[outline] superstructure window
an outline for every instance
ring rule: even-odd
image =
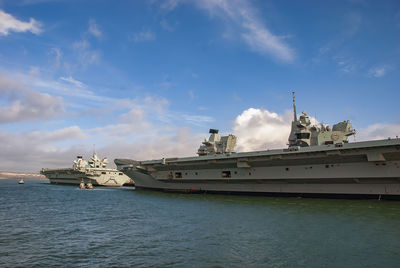
[[[107,173],[103,171],[103,172],[100,173],[105,174]]]
[[[175,178],[182,178],[182,173],[180,172],[175,172]]]
[[[231,178],[231,171],[222,171],[222,178]]]
[[[309,139],[310,137],[310,133],[296,133],[297,140],[298,139]]]

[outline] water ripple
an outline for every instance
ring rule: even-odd
[[[397,267],[400,262],[400,202],[388,202],[372,200],[334,200],[208,195],[169,194],[136,190],[126,188],[116,189],[97,188],[93,191],[80,190],[75,187],[50,185],[39,181],[28,181],[22,186],[11,180],[0,180],[0,267],[244,267]]]

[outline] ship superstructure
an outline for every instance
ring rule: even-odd
[[[294,118],[292,122],[291,131],[289,138],[289,148],[304,147],[323,145],[327,145],[332,144],[338,146],[348,143],[348,137],[355,134],[356,132],[352,127],[351,123],[347,120],[336,124],[331,128],[330,126],[326,126],[322,124],[318,125],[312,125],[309,117],[305,111],[303,111],[299,118],[297,118],[294,92],[293,94],[293,104]]]
[[[91,183],[92,185],[109,186],[121,186],[125,184],[133,184],[132,180],[122,172],[116,169],[106,168],[108,162],[107,158],[100,159],[95,152],[89,161],[84,160],[82,156],[77,156],[77,159],[73,161],[72,168],[67,168],[53,169],[43,168],[40,173],[44,175],[54,184],[70,184],[79,185],[83,182],[85,184]]]
[[[324,125],[312,125],[309,118],[304,111],[298,119],[293,95],[294,116],[287,149],[234,153],[234,147],[237,138],[230,134],[223,139],[216,137],[218,131],[210,129],[211,137],[201,145],[198,151],[199,156],[179,158],[164,158],[159,160],[137,161],[125,159],[115,159],[116,166],[135,181],[137,190],[141,188],[166,191],[205,192],[257,193],[287,195],[321,195],[383,197],[393,197],[400,198],[400,142],[399,138],[382,140],[348,143],[348,137],[356,133],[348,120],[336,124],[331,128]]]

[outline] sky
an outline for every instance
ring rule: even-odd
[[[297,112],[305,111],[318,122],[331,125],[349,119],[358,133],[349,142],[400,136],[400,1],[394,0],[291,1],[287,0],[147,0],[137,1],[68,0],[0,0],[0,171],[38,172],[41,168],[69,167],[78,154],[88,159],[95,149],[99,157],[118,158],[132,158],[138,160],[195,155],[200,144],[208,135],[209,128],[219,129],[221,134],[235,134],[238,139],[237,151],[253,151],[286,147],[292,116],[292,90],[296,95]]]

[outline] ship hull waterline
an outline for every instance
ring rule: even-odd
[[[369,183],[358,180],[359,182],[354,181],[358,179],[349,178],[346,180],[341,179],[342,183],[326,182],[326,179],[315,179],[312,181],[302,180],[298,183],[293,182],[292,180],[288,181],[276,182],[272,180],[245,182],[242,180],[235,181],[230,179],[225,179],[224,181],[210,180],[203,182],[188,181],[162,182],[156,181],[149,175],[136,170],[125,171],[128,176],[134,177],[136,182],[135,189],[155,190],[167,192],[196,193],[241,194],[256,195],[289,196],[321,197],[366,198],[391,198],[400,199],[400,183],[383,183],[375,178],[369,178]],[[148,182],[153,180],[153,184]]]
[[[365,143],[356,143],[345,145],[341,148],[337,148],[328,146],[303,150],[296,152],[277,152],[241,153],[229,156],[185,158],[158,161],[154,160],[138,162],[132,165],[126,165],[120,169],[136,182],[136,189],[145,189],[178,192],[197,193],[195,192],[224,193],[307,196],[319,196],[368,197],[378,198],[393,197],[400,200],[400,140],[394,140]]]

